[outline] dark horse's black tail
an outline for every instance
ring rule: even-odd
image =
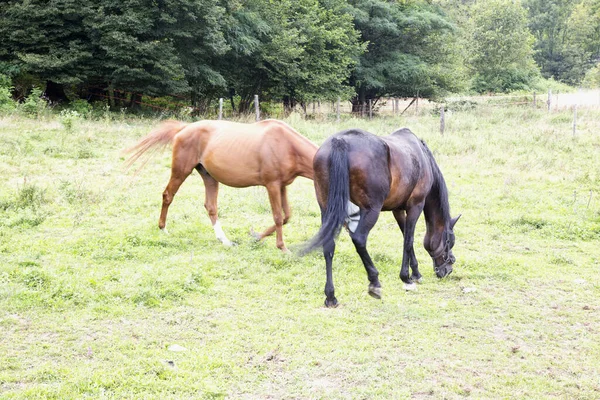
[[[347,216],[347,207],[349,200],[349,176],[348,145],[343,139],[335,137],[331,141],[331,151],[329,155],[328,165],[329,171],[329,185],[327,203],[324,212],[322,209],[322,224],[318,233],[302,249],[301,253],[305,254],[317,248],[334,239],[338,236]],[[315,181],[319,179],[315,170]]]

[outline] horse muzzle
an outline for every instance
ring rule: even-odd
[[[453,270],[452,265],[451,263],[446,263],[442,265],[434,267],[434,270],[438,278],[443,278],[451,274]]]

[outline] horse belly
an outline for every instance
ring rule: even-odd
[[[247,151],[240,151],[239,146],[236,150],[229,148],[228,151],[208,150],[204,152],[203,157],[201,157],[201,163],[206,170],[215,180],[228,186],[237,187],[245,187],[259,185],[261,184],[260,173],[260,163],[255,153]]]

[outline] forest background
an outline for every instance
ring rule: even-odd
[[[449,94],[500,93],[583,86],[598,87],[600,80],[600,0],[280,0],[35,0],[0,2],[0,108],[14,108],[32,98],[34,105],[41,94],[49,102],[87,109],[95,107],[134,111],[144,104],[188,106],[199,115],[213,108],[221,97],[234,114],[249,111],[256,94],[267,108],[271,103],[288,111],[316,100],[349,100],[355,113],[361,105],[388,97],[418,97],[436,100]]]

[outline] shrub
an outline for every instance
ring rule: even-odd
[[[12,90],[11,80],[7,76],[0,74],[0,112],[13,111],[16,107],[16,102],[12,98],[11,92]]]
[[[21,106],[22,111],[27,115],[36,117],[40,116],[47,107],[48,103],[42,96],[42,89],[35,87],[33,87],[31,93],[27,97],[25,101]]]

